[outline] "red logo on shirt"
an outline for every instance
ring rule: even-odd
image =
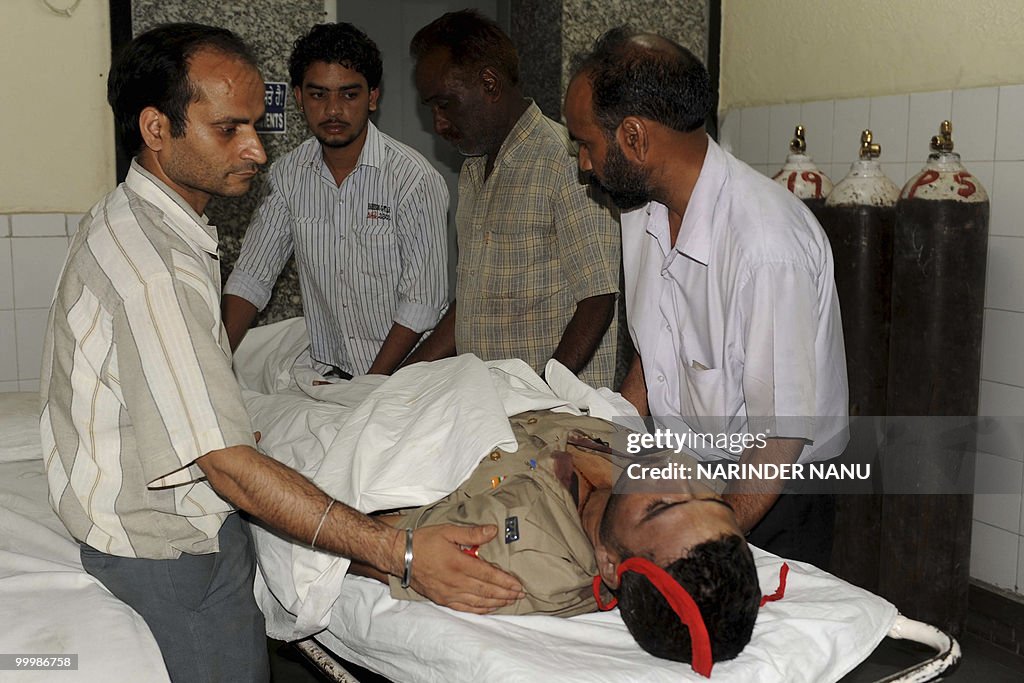
[[[371,202],[368,202],[368,210],[366,218],[372,220],[376,220],[391,221],[391,207]]]

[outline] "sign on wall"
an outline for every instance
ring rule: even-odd
[[[288,91],[287,84],[282,82],[265,82],[265,114],[256,124],[257,131],[261,133],[284,134],[286,130],[286,122],[285,109]]]

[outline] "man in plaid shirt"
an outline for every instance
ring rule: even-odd
[[[435,131],[467,157],[461,170],[456,218],[459,248],[456,299],[435,330],[407,362],[436,359],[470,351],[485,360],[518,357],[540,372],[549,358],[555,358],[593,386],[611,386],[614,374],[616,335],[615,315],[620,257],[619,225],[608,209],[593,200],[578,175],[574,149],[565,127],[545,117],[535,103],[523,97],[518,82],[518,57],[509,37],[493,22],[470,10],[448,13],[417,32],[410,49],[416,62],[416,85],[422,101],[432,109]]]

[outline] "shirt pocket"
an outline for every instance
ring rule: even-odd
[[[726,391],[725,382],[726,378],[723,369],[707,368],[690,364],[684,366],[680,379],[680,405],[682,417],[696,429],[705,434],[718,434],[726,432],[729,420],[726,411],[725,401]]]
[[[356,266],[360,272],[376,280],[396,280],[401,270],[401,255],[398,248],[397,233],[391,221],[378,220],[364,221],[351,225],[350,238],[354,241],[350,246],[353,250],[352,254],[357,260]]]
[[[560,288],[563,279],[558,261],[557,244],[554,233],[540,226],[516,232],[488,231],[483,237],[484,242],[483,275],[480,279],[481,291],[485,297],[491,299],[516,300],[544,299]]]
[[[309,216],[293,215],[292,219],[294,224],[293,245],[297,259],[309,263],[319,262],[324,256],[336,248],[335,242],[337,238],[333,233],[332,222],[325,216]]]

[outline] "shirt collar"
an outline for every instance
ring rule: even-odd
[[[728,175],[725,152],[708,136],[708,146],[702,167],[686,208],[674,249],[678,252],[706,266],[710,261],[713,227],[713,220],[718,200]],[[650,202],[646,208],[648,216],[648,231],[653,237],[668,240],[668,208],[657,202]]]
[[[137,161],[133,159],[125,181],[126,186],[141,197],[158,208],[165,215],[165,223],[179,236],[197,248],[212,255],[217,256],[218,239],[216,226],[211,225],[205,214],[199,215],[181,196],[165,183],[141,166]]]
[[[515,154],[524,143],[534,137],[534,132],[538,126],[543,124],[545,117],[539,108],[532,99],[527,98],[528,106],[503,141],[495,158],[493,166],[496,167],[510,158],[514,158]],[[476,169],[481,173],[486,164],[486,154],[466,159],[465,164],[467,168]]]
[[[381,166],[386,152],[383,138],[376,126],[368,119],[367,124],[367,134],[358,158],[356,168],[363,166],[377,168]],[[299,162],[300,166],[308,167],[317,171],[334,181],[323,161],[322,146],[317,139],[316,144],[310,144],[308,148],[300,158]]]

